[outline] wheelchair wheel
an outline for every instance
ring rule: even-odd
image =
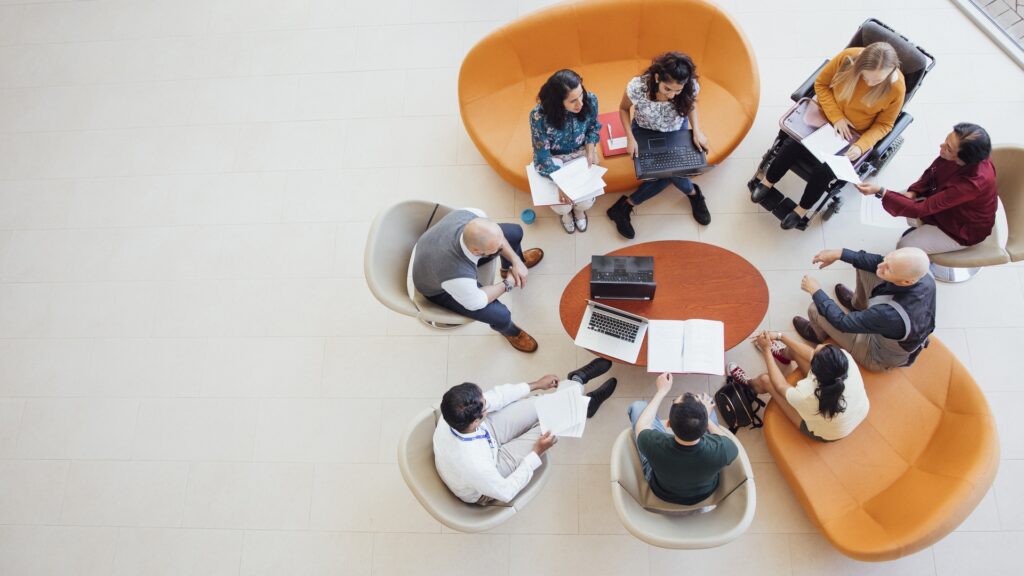
[[[832,216],[840,211],[841,206],[843,202],[842,197],[837,194],[837,195],[833,197],[825,211],[822,213],[822,217],[823,221],[829,220]]]
[[[889,162],[902,146],[904,144],[904,140],[903,135],[896,137],[891,145],[883,154],[879,160],[875,173],[880,172]]]

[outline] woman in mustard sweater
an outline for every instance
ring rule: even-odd
[[[904,102],[906,88],[896,52],[889,43],[877,42],[863,48],[847,48],[829,61],[816,78],[814,86],[816,96],[823,113],[839,135],[853,142],[845,154],[853,163],[891,131]],[[806,225],[805,214],[817,201],[835,176],[828,166],[815,160],[813,155],[795,140],[789,140],[783,146],[752,194],[752,201],[759,202],[799,158],[809,158],[818,165],[807,182],[798,207],[783,218],[782,229],[791,229],[802,223]]]

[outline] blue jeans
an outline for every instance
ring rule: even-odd
[[[465,308],[446,292],[434,296],[427,296],[428,300],[459,314],[487,324],[494,330],[506,336],[517,336],[520,330],[512,320],[510,311],[505,305],[496,299],[483,308],[476,310],[470,310]],[[500,226],[507,241],[515,253],[522,259],[521,242],[523,238],[523,229],[520,225],[501,223]],[[490,262],[496,255],[479,259],[478,267]],[[501,269],[506,269],[511,266],[511,262],[501,256]]]
[[[694,191],[692,182],[689,177],[674,176],[655,180],[644,181],[628,198],[631,204],[635,206],[640,204],[659,194],[670,184],[675,184],[677,188],[687,195],[692,195]]]
[[[640,400],[632,403],[627,410],[628,416],[631,424],[631,428],[634,432],[634,440],[636,435],[636,423],[644,409],[648,406],[649,402]],[[645,479],[650,482],[653,475],[653,470],[643,452],[637,447],[639,458],[642,466]],[[656,416],[652,424],[651,428],[657,431],[665,433],[671,433],[665,427],[661,419]],[[717,425],[718,423],[717,413],[714,411],[709,412],[709,419]]]

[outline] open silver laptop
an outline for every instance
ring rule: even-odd
[[[595,352],[623,360],[632,363],[636,362],[648,325],[647,319],[588,299],[588,304],[576,336],[575,344]]]

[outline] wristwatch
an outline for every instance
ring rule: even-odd
[[[881,199],[888,190],[884,187],[880,187],[879,191],[874,194],[875,197]]]
[[[514,287],[515,286],[514,282],[509,282],[511,281],[507,278],[503,280],[503,282],[506,293],[510,292]]]

